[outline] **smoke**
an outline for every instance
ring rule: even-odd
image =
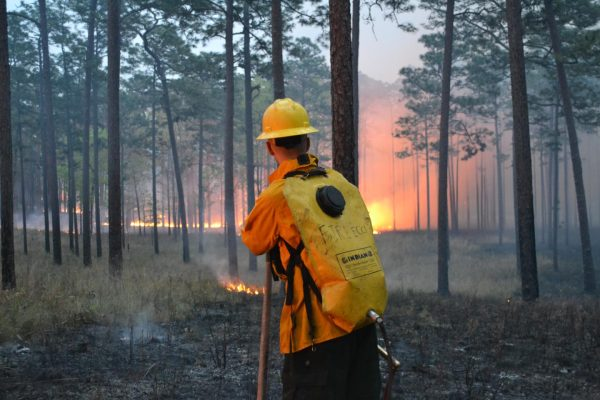
[[[44,217],[43,213],[35,212],[26,214],[26,225],[28,230],[44,231],[45,227]],[[68,232],[69,224],[69,218],[67,213],[60,213],[60,222],[61,232],[66,233]],[[22,213],[20,211],[13,213],[14,229],[23,229],[23,224]],[[77,213],[77,217],[78,231],[82,232],[81,223],[81,214]],[[49,229],[52,229],[51,213],[49,213]],[[104,232],[107,230],[103,229],[101,230]]]

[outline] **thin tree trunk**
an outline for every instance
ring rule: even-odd
[[[171,176],[172,189],[171,193],[173,194],[171,199],[172,203],[172,216],[174,240],[177,241],[179,237],[179,227],[178,208],[178,204],[176,194],[176,189],[174,179],[174,174],[171,169],[172,178]]]
[[[109,206],[108,207],[109,231],[109,271],[111,276],[120,278],[122,274],[122,250],[121,175],[120,148],[119,87],[120,65],[120,0],[108,0],[108,16],[107,20],[108,36],[108,70],[107,101],[108,158]]]
[[[244,84],[245,106],[245,118],[246,150],[247,204],[248,215],[254,207],[255,201],[254,182],[254,148],[253,119],[252,88],[251,71],[252,73],[250,42],[250,23],[249,0],[244,0]],[[257,261],[256,257],[249,251],[249,265],[248,267],[250,271],[257,271]]]
[[[0,0],[0,99],[3,99],[0,103],[0,174],[1,200],[0,223],[2,275],[2,290],[16,289],[16,282],[14,252],[13,200],[13,177],[10,102],[10,79],[7,14],[5,0]]]
[[[39,96],[40,118],[39,122],[41,141],[41,146],[42,158],[41,162],[42,166],[43,184],[43,191],[42,189],[43,199],[44,227],[44,233],[45,249],[46,253],[51,253],[50,238],[49,215],[48,182],[47,141],[46,137],[47,135],[45,121],[45,116],[46,114],[44,100],[43,61],[41,39],[38,42],[38,49],[39,79]]]
[[[352,76],[353,98],[353,116],[354,138],[354,143],[356,144],[353,151],[355,184],[357,187],[359,184],[359,164],[358,160],[359,126],[359,81],[358,76],[360,25],[360,0],[352,0],[352,40]]]
[[[51,70],[49,53],[49,49],[45,0],[38,0],[40,16],[40,33],[42,45],[42,56],[43,96],[46,131],[47,155],[48,189],[50,208],[52,212],[52,227],[53,259],[54,263],[58,265],[62,264],[61,238],[60,221],[60,209],[58,194],[58,185],[56,155],[56,146],[54,124],[52,99]]]
[[[459,164],[460,158],[458,154],[456,154],[455,161],[455,177],[454,181],[455,181],[453,193],[454,193],[454,202],[453,221],[452,228],[455,233],[459,231],[459,208],[460,210],[459,203],[459,176],[460,178],[459,169]]]
[[[547,201],[546,192],[545,182],[544,163],[544,151],[543,146],[540,149],[539,159],[540,163],[540,195],[542,223],[541,226],[542,237],[541,239],[542,243],[546,243],[546,230],[547,222],[546,218],[547,214],[546,209],[546,199]]]
[[[93,128],[94,156],[93,178],[95,211],[95,223],[96,255],[98,258],[102,257],[101,217],[101,213],[100,209],[101,205],[100,198],[100,191],[101,189],[99,181],[99,153],[100,151],[98,109],[97,91],[98,93],[97,81],[93,76],[92,83],[93,90],[92,93],[92,116]]]
[[[121,172],[120,176],[121,210],[121,240],[122,249],[126,249],[126,237],[128,222],[126,218],[125,199],[125,189],[124,191],[125,183],[125,174]],[[120,171],[125,171],[124,152],[124,140],[120,140]]]
[[[552,149],[553,162],[552,179],[553,180],[552,195],[553,200],[552,203],[552,249],[553,269],[557,272],[559,268],[558,261],[558,234],[559,202],[559,155],[560,143],[559,120],[559,109],[560,105],[557,101],[554,111],[554,139]]]
[[[449,158],[448,163],[448,188],[449,206],[450,226],[450,230],[454,232],[454,212],[455,208],[454,199],[455,201],[454,194],[454,170],[453,155],[450,151],[448,158]]]
[[[564,193],[565,227],[565,244],[568,248],[569,245],[570,233],[570,215],[569,210],[570,206],[569,197],[568,162],[569,155],[568,154],[568,140],[567,135],[564,136],[563,153],[564,160],[563,167]]]
[[[152,139],[152,207],[153,229],[153,235],[154,253],[158,255],[159,253],[158,225],[157,208],[157,184],[156,161],[156,108],[155,97],[153,94],[152,99]],[[155,82],[156,80],[156,72],[153,70],[153,83],[152,90],[154,94],[156,86]]]
[[[78,256],[80,255],[79,250],[79,236],[78,221],[78,217],[76,209],[77,209],[77,204],[76,197],[73,202],[74,227],[74,243],[75,255]],[[73,182],[74,184],[74,180],[73,178]]]
[[[94,35],[95,31],[95,18],[97,6],[97,0],[89,0],[88,29],[86,56],[85,64],[84,113],[83,146],[82,185],[82,194],[83,220],[82,224],[83,242],[83,264],[87,266],[91,265],[91,218],[90,195],[90,181],[89,176],[90,164],[89,143],[91,119],[91,104],[92,100],[91,96],[92,88],[92,70],[95,64],[95,39]]]
[[[138,193],[137,183],[136,179],[135,174],[132,174],[133,180],[135,198],[138,218],[138,232],[139,236],[142,236],[142,222],[140,205]]]
[[[471,194],[469,185],[468,184],[467,191],[467,228],[470,232],[471,226],[471,203],[470,198]]]
[[[515,178],[514,189],[516,193],[517,207],[517,241],[518,245],[523,299],[528,302],[537,299],[539,295],[537,268],[533,198],[531,156],[528,113],[527,94],[521,18],[521,5],[519,0],[506,0],[510,63],[512,100],[513,110],[513,139],[515,166]]]
[[[167,217],[168,235],[171,236],[172,215],[171,212],[171,201],[170,186],[171,188],[170,179],[170,174],[168,166],[165,166],[165,170],[167,189]]]
[[[569,145],[571,152],[571,158],[575,188],[579,223],[583,268],[584,290],[586,294],[594,294],[596,291],[596,283],[589,228],[589,223],[584,184],[582,166],[576,129],[572,106],[569,86],[566,73],[564,68],[560,34],[555,19],[552,0],[544,0],[544,8],[549,29],[556,66],[558,80],[569,140]]]
[[[448,154],[450,99],[450,89],[452,58],[453,36],[454,8],[454,0],[448,0],[446,4],[445,31],[444,57],[443,59],[442,78],[441,113],[440,122],[439,163],[438,206],[438,286],[437,290],[440,295],[445,296],[449,295],[448,267],[450,255],[448,231],[448,192],[447,188],[448,182]]]
[[[425,154],[426,164],[425,162],[426,170],[426,197],[427,205],[426,203],[427,213],[427,234],[429,238],[431,228],[431,216],[430,193],[430,169],[429,144],[429,140],[428,123],[429,122],[425,121]]]
[[[329,0],[329,4],[331,75],[332,128],[332,148],[333,168],[340,172],[350,182],[356,185],[357,181],[355,161],[355,153],[357,145],[354,130],[354,117],[352,71],[352,53],[350,4],[346,1]]]
[[[547,196],[547,230],[545,234],[547,238],[548,246],[550,249],[552,245],[553,212],[553,161],[553,153],[554,151],[552,142],[548,144],[548,153],[547,157],[548,161],[547,172],[547,193],[544,195]]]
[[[226,74],[225,81],[226,93],[225,116],[224,159],[224,176],[226,232],[228,254],[229,274],[230,278],[234,279],[238,279],[238,269],[237,252],[235,214],[234,193],[233,160],[233,140],[234,106],[234,70],[233,47],[233,0],[226,0],[227,7],[225,40],[226,60]],[[280,4],[278,0],[273,0],[273,9],[276,3]],[[274,56],[274,71],[276,70]],[[281,79],[283,76],[283,69],[281,72]],[[283,80],[279,83],[283,84]],[[273,12],[275,17],[275,10]]]
[[[21,196],[22,224],[23,246],[23,250],[24,254],[28,254],[27,225],[27,216],[25,192],[25,182],[24,159],[24,151],[22,139],[21,102],[17,97],[17,104],[16,108],[17,114],[17,144],[19,151],[20,176]],[[15,95],[19,96],[19,89]],[[0,29],[0,36],[3,33]],[[2,12],[1,8],[0,12]]]
[[[504,190],[503,177],[503,158],[501,143],[502,138],[500,133],[497,99],[496,96],[494,99],[495,108],[494,106],[494,124],[496,155],[497,181],[498,211],[498,240],[500,245],[502,245],[503,241],[505,222]]]
[[[198,157],[198,232],[199,236],[198,241],[198,249],[199,253],[204,253],[204,209],[205,205],[204,198],[204,188],[203,175],[204,159],[203,155],[204,147],[204,121],[201,117],[198,144],[199,152]]]
[[[146,37],[147,31],[142,37],[146,51],[153,59],[155,64],[157,74],[161,82],[162,90],[162,98],[164,110],[167,117],[167,123],[172,154],[178,200],[179,218],[181,218],[183,263],[190,262],[189,243],[184,190],[181,176],[179,156],[178,153],[171,108],[167,78],[161,61],[157,55],[150,47]]]
[[[274,95],[274,99],[280,99],[285,97],[284,73],[283,62],[283,38],[283,29],[281,5],[281,0],[272,0],[271,3],[272,7],[271,12],[271,25],[272,47],[272,74]]]
[[[485,170],[483,162],[483,153],[480,159],[479,177],[480,189],[480,199],[481,221],[481,229],[485,231],[488,227],[487,214],[487,206],[486,208],[487,200],[487,191],[485,179]]]
[[[415,155],[415,168],[416,188],[416,192],[417,212],[416,219],[417,225],[416,223],[417,232],[421,232],[420,217],[420,191],[419,156],[419,152],[420,151],[416,150]]]
[[[79,241],[75,238],[76,212],[76,196],[74,162],[73,151],[73,136],[70,111],[71,91],[70,86],[71,78],[68,71],[68,66],[64,49],[64,45],[61,44],[61,49],[63,65],[63,73],[66,84],[65,92],[64,96],[66,105],[66,111],[67,149],[67,208],[69,225],[68,226],[69,245],[71,250],[78,256],[79,250],[76,244]],[[63,32],[64,35],[64,27]]]

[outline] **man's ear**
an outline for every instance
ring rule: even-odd
[[[272,146],[273,145],[269,139],[266,143],[266,146],[268,151],[271,156],[274,156],[274,152]]]
[[[306,147],[305,152],[309,152],[308,151],[310,148],[310,139],[307,135],[306,140]]]

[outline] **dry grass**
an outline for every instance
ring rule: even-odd
[[[68,239],[64,237],[63,266],[53,265],[51,257],[43,251],[43,237],[35,233],[31,242],[29,255],[17,254],[16,272],[18,290],[0,292],[0,342],[13,339],[18,335],[24,338],[43,332],[86,323],[118,324],[126,326],[141,318],[157,322],[161,322],[190,317],[205,302],[221,298],[226,294],[219,286],[214,272],[205,261],[196,256],[189,265],[181,263],[180,244],[167,236],[162,238],[162,253],[157,257],[153,253],[149,236],[142,238],[133,235],[128,238],[128,248],[124,252],[124,265],[122,281],[114,281],[109,277],[106,257],[94,259],[92,267],[83,267],[81,260],[68,251]]]
[[[206,247],[211,253],[200,257],[195,250],[195,236],[191,238],[192,261],[188,264],[181,263],[181,242],[165,235],[161,237],[161,254],[157,256],[153,254],[150,234],[142,237],[130,233],[124,256],[123,279],[117,283],[109,278],[106,257],[94,260],[94,264],[88,268],[82,267],[81,260],[68,251],[68,239],[63,237],[63,266],[55,266],[43,249],[43,235],[33,232],[30,243],[30,255],[23,255],[17,240],[17,291],[0,292],[0,342],[14,339],[18,335],[23,338],[65,327],[88,323],[130,325],[140,319],[157,322],[164,322],[191,317],[205,302],[232,298],[220,288],[219,280],[227,275],[227,269],[224,242],[221,234],[207,237]],[[519,296],[520,286],[515,269],[514,253],[509,246],[500,247],[475,241],[464,236],[451,239],[450,288],[452,293],[472,297],[484,297],[502,299]],[[437,283],[437,262],[435,233],[429,237],[424,233],[378,234],[377,241],[384,264],[390,290],[398,292],[435,292]],[[547,258],[539,257],[542,293],[546,295],[578,294],[578,273],[574,266],[567,266],[557,273],[553,272]],[[247,265],[247,251],[241,243],[238,248],[240,276],[245,282],[260,286],[264,278],[263,257],[258,259],[259,273],[249,273]]]
[[[514,243],[498,245],[496,235],[482,235],[472,236],[462,235],[450,237],[449,285],[451,293],[469,296],[501,299],[520,297],[521,290],[520,277],[517,270]],[[426,292],[437,292],[437,237],[435,231],[428,237],[426,233],[407,232],[399,234],[383,234],[376,237],[377,242],[386,273],[388,285],[391,290]],[[562,250],[558,271],[553,271],[551,255],[547,247],[539,244],[537,257],[539,285],[541,296],[547,298],[579,297],[583,291],[583,280],[580,254],[577,247]]]
[[[463,237],[451,238],[451,257],[449,269],[450,292],[476,296],[481,295],[502,298],[512,296],[519,287],[519,283],[515,269],[515,259],[514,252],[508,251],[491,253],[486,251],[481,245]],[[409,290],[429,292],[435,292],[437,288],[437,239],[434,231],[429,237],[424,233],[407,233],[400,235],[383,234],[377,236],[377,242],[384,266],[389,287],[393,290]]]

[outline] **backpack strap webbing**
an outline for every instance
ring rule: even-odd
[[[314,326],[312,304],[310,293],[311,289],[315,294],[319,303],[322,303],[322,297],[320,291],[301,257],[301,253],[304,249],[304,244],[302,240],[297,248],[295,248],[286,241],[284,239],[283,241],[290,255],[286,270],[287,286],[285,304],[291,306],[293,302],[294,274],[296,266],[300,268],[303,284],[303,293],[307,315],[309,323],[309,333],[312,339],[314,337]]]
[[[286,275],[286,272],[281,261],[281,257],[278,243],[269,251],[269,256],[271,268],[272,275],[274,281],[279,281],[279,275]]]
[[[307,171],[299,170],[293,170],[289,172],[284,175],[284,179],[291,177],[298,176],[303,179],[305,179],[316,176],[327,176],[327,172],[324,168],[320,167],[316,167]]]

